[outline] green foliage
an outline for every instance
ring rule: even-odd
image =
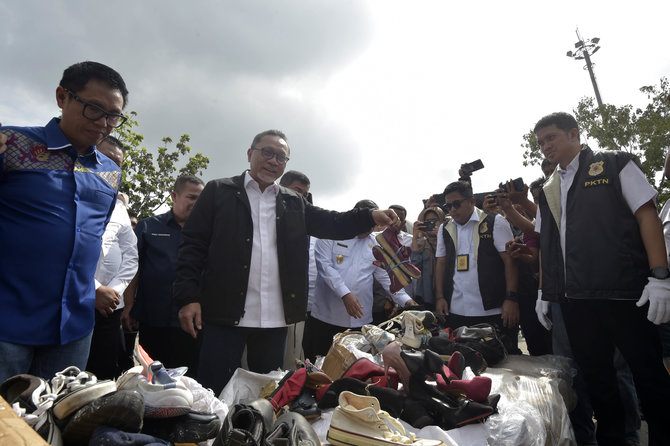
[[[189,157],[185,165],[177,171],[177,165],[193,150],[188,145],[190,138],[188,134],[183,134],[172,150],[167,147],[174,142],[171,137],[162,138],[163,145],[159,147],[155,153],[141,146],[144,136],[133,131],[134,127],[138,126],[137,112],[131,111],[127,122],[117,130],[116,136],[126,147],[123,167],[124,177],[120,190],[129,196],[129,212],[136,215],[141,219],[151,216],[164,204],[171,205],[170,193],[177,178],[182,175],[201,175],[208,165],[210,159],[199,152]]]
[[[640,91],[647,97],[648,103],[645,108],[636,108],[631,105],[617,106],[605,103],[600,109],[593,98],[587,97],[581,99],[573,113],[580,126],[581,134],[596,142],[596,148],[614,150],[625,150],[638,156],[645,174],[650,182],[659,192],[658,204],[663,204],[670,196],[670,184],[663,178],[657,179],[659,172],[663,171],[666,151],[670,144],[670,85],[667,78],[661,78],[659,85],[641,87]],[[524,149],[524,165],[540,164],[543,158],[534,134],[532,130],[523,136],[524,141],[521,145]]]

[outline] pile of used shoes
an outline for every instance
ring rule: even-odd
[[[13,376],[0,385],[0,394],[24,420],[38,432],[49,444],[70,446],[108,444],[165,445],[176,443],[193,443],[215,438],[221,427],[221,420],[213,413],[192,411],[193,396],[179,375],[186,370],[166,370],[159,361],[151,361],[126,371],[116,382],[109,380],[98,381],[95,375],[72,366],[58,373],[49,381],[39,377],[25,374]]]

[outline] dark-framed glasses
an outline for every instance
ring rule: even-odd
[[[123,115],[114,113],[110,113],[98,106],[85,101],[68,89],[64,88],[69,95],[79,103],[83,104],[82,115],[89,120],[96,121],[104,116],[109,127],[118,128],[126,122],[127,118]]]
[[[277,163],[282,165],[287,163],[290,159],[282,153],[274,152],[272,148],[266,147],[262,148],[252,148],[252,150],[259,150],[264,158],[267,160],[271,160],[274,157]]]
[[[459,209],[462,203],[466,201],[466,199],[462,199],[458,200],[455,200],[450,203],[445,203],[444,205],[444,209],[448,212],[450,211],[452,207],[455,209]]]

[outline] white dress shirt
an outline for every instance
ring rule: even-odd
[[[121,295],[137,272],[138,264],[137,238],[132,228],[126,207],[121,200],[117,199],[116,204],[102,237],[102,243],[100,255],[95,275],[95,287],[108,286],[112,288]],[[125,300],[121,299],[117,309],[123,308]]]
[[[280,281],[277,247],[276,220],[276,198],[280,188],[275,184],[269,185],[262,193],[257,182],[246,171],[244,179],[244,185],[249,200],[253,225],[253,239],[251,260],[249,268],[249,277],[243,317],[240,319],[239,326],[243,327],[264,328],[286,327]]]
[[[468,254],[468,271],[457,271],[457,265],[454,265],[454,287],[449,308],[449,312],[463,316],[487,316],[501,314],[501,307],[488,310],[484,309],[479,283],[476,256],[474,244],[474,229],[479,219],[476,208],[470,218],[463,226],[454,221],[457,229],[457,237],[456,256]],[[505,243],[514,239],[509,223],[501,215],[496,215],[494,222],[493,235],[494,245],[498,252],[506,252]],[[438,232],[436,257],[446,257],[446,248],[443,233],[443,225],[441,225]]]
[[[372,263],[375,259],[372,253],[372,247],[377,244],[374,236],[369,235],[364,238],[355,238],[343,241],[325,240],[317,240],[315,247],[315,255],[318,274],[316,282],[315,297],[312,303],[311,316],[330,324],[342,327],[358,327],[372,322],[373,294],[373,276],[388,292],[391,284],[388,274],[385,270],[376,266]],[[362,306],[364,315],[361,319],[352,318],[347,312],[341,297],[349,293],[355,295]],[[402,306],[411,299],[403,289],[391,295],[395,302]]]

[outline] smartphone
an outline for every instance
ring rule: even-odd
[[[475,171],[482,169],[484,166],[481,160],[482,159],[479,159],[469,163],[465,163],[461,165],[461,168],[464,172],[469,174]]]
[[[514,190],[519,191],[521,191],[520,192],[524,190],[524,183],[522,178],[520,177],[518,178],[513,180],[513,186]]]
[[[435,228],[436,224],[437,223],[433,220],[428,220],[430,221],[425,221],[421,222],[420,227],[422,231],[431,231]]]

